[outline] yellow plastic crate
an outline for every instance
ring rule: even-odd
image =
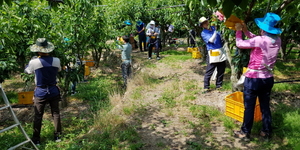
[[[192,47],[188,47],[187,50],[187,52],[192,52],[193,50],[193,48]]]
[[[34,91],[30,91],[26,92],[22,92],[18,93],[18,101],[19,99],[18,104],[33,104],[33,101]]]
[[[243,74],[247,72],[247,67],[243,67],[243,73],[242,71]]]
[[[84,77],[85,76],[91,75],[90,74],[90,70],[89,66],[85,65]]]
[[[243,92],[236,91],[238,92],[235,92],[226,96],[225,100],[226,102],[226,108],[225,115],[237,120],[241,122],[243,122],[244,112],[245,109],[244,106]],[[260,107],[259,102],[257,97],[255,108],[254,115],[254,121],[257,122],[262,120],[262,115],[260,109]]]
[[[200,52],[198,51],[193,51],[192,54],[192,58],[197,59],[201,58],[202,56]]]

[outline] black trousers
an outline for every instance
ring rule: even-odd
[[[54,120],[54,124],[55,128],[54,136],[57,135],[61,134],[61,125],[60,112],[59,107],[60,95],[55,96],[50,98],[41,99],[43,98],[35,97],[34,100],[34,108],[35,114],[34,118],[33,131],[33,135],[32,140],[35,141],[40,140],[40,135],[42,124],[43,115],[44,113],[44,109],[47,103],[49,103],[50,104],[52,116]]]
[[[211,63],[210,65],[209,60],[209,56],[207,56],[207,63],[206,72],[204,78],[204,89],[210,89],[210,80],[213,73],[216,67],[217,69],[217,73],[216,86],[217,88],[222,87],[223,79],[226,66],[226,61],[221,62],[217,63]]]
[[[152,57],[152,50],[154,46],[155,48],[155,52],[157,57],[159,57],[159,43],[157,38],[155,39],[150,39],[149,49],[148,53],[148,57]]]

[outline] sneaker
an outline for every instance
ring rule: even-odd
[[[157,60],[160,60],[160,57],[157,57]]]
[[[210,92],[210,89],[204,89],[202,92],[202,94],[204,94]]]
[[[153,58],[149,57],[148,60],[149,58],[149,60]]]
[[[241,131],[234,131],[234,135],[237,139],[238,138],[246,140],[250,140],[250,134],[248,133],[246,133],[240,130]]]
[[[260,134],[261,137],[267,140],[269,140],[271,138],[271,134],[267,132],[261,131]]]
[[[54,136],[54,141],[57,142],[61,142],[61,140],[60,136]]]
[[[224,88],[220,87],[216,87],[216,90],[222,90]]]

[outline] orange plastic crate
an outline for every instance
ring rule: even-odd
[[[85,65],[91,67],[95,66],[94,65],[94,61],[92,60],[83,60],[85,61]]]
[[[33,101],[34,91],[29,91],[27,92],[22,92],[18,93],[18,100],[19,100],[18,104],[33,104]]]
[[[226,108],[225,115],[237,120],[241,122],[243,122],[244,112],[245,109],[244,106],[243,92],[236,91],[238,92],[235,92],[226,96],[225,100],[226,102]],[[262,115],[260,109],[260,107],[259,102],[257,97],[255,108],[254,115],[254,121],[257,122],[262,120]]]

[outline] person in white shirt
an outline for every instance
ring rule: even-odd
[[[148,59],[152,59],[152,50],[154,46],[157,50],[158,48],[158,43],[157,38],[160,33],[160,30],[159,29],[155,27],[155,23],[156,22],[152,21],[150,22],[150,26],[147,31],[146,34],[149,38],[150,39],[149,42],[148,58]],[[156,51],[157,59],[158,60],[160,59],[159,54],[159,50]]]

